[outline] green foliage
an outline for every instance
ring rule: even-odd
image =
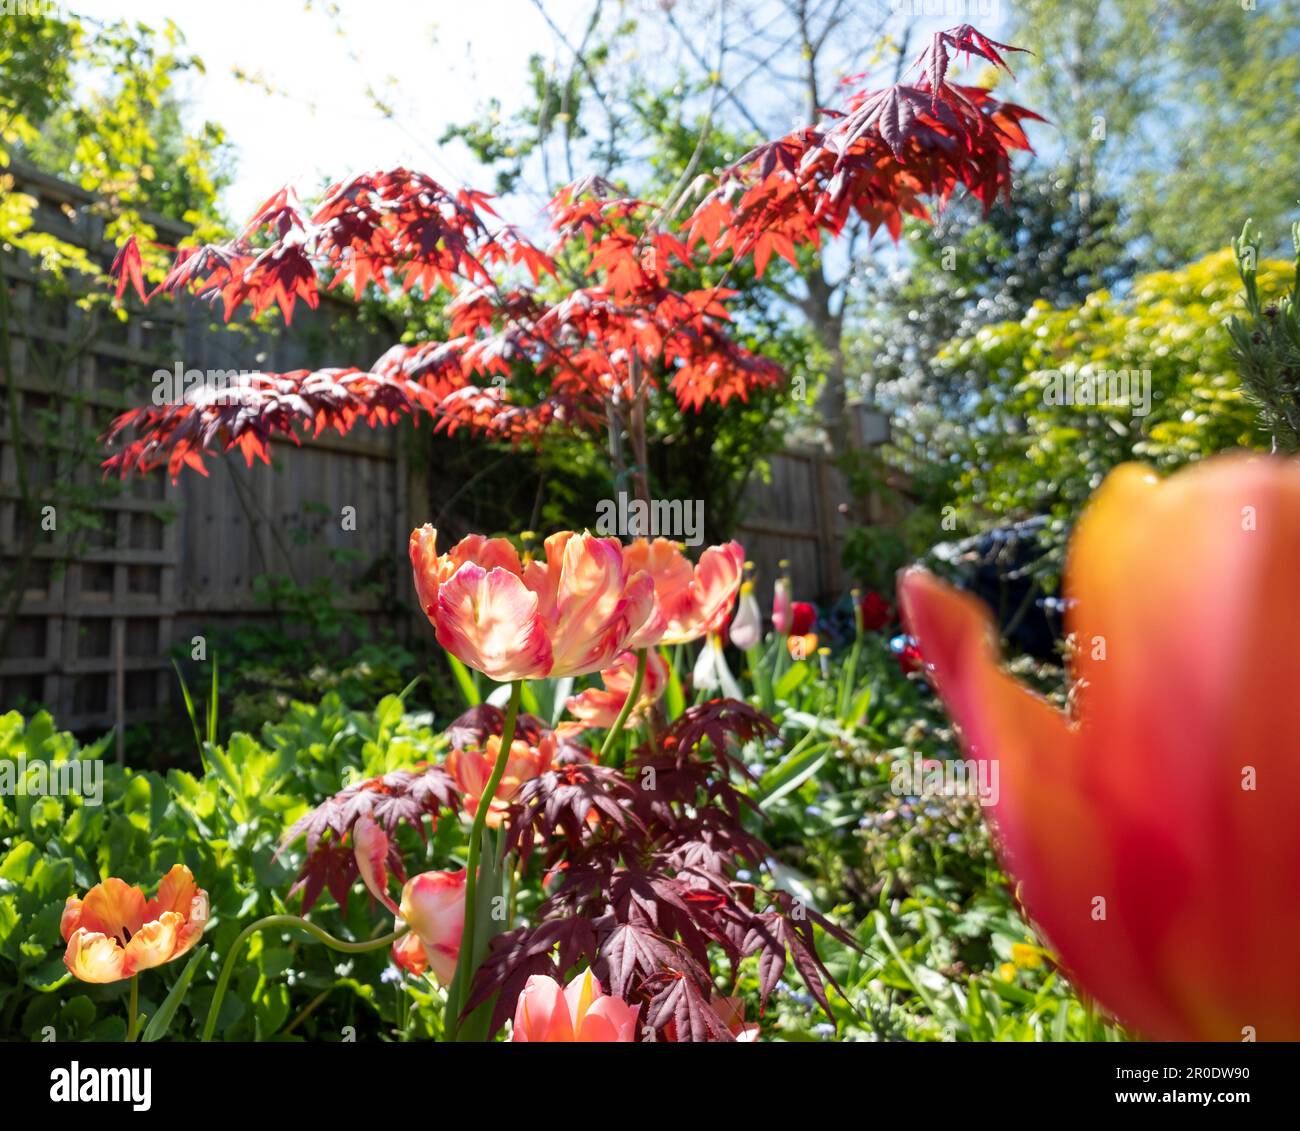
[[[255,734],[263,725],[279,720],[295,700],[314,699],[329,691],[350,707],[369,707],[390,690],[406,685],[418,672],[416,658],[392,629],[356,610],[341,599],[339,581],[323,576],[303,586],[282,575],[262,574],[254,578],[253,593],[266,614],[229,629],[213,632],[208,639],[209,661],[191,663],[188,644],[178,644],[175,654],[183,682],[195,687],[195,701],[214,683],[214,667],[220,662],[221,729],[226,733],[241,729]],[[391,581],[381,569],[371,581],[354,584],[350,593],[389,596]]]
[[[767,675],[781,740],[752,741],[744,751],[756,808],[748,822],[775,850],[768,866],[775,884],[855,927],[860,952],[823,937],[818,945],[849,998],[832,998],[840,1040],[1122,1039],[1078,1000],[1022,917],[993,855],[980,808],[972,798],[900,797],[893,782],[897,759],[956,757],[955,735],[924,681],[901,674],[882,635],[867,632],[837,657],[778,664],[785,642],[776,636],[750,657]],[[204,742],[200,771],[140,772],[102,763],[107,740],[81,748],[45,715],[0,717],[0,760],[96,761],[104,767],[102,806],[83,796],[0,797],[0,1031],[39,1040],[51,1025],[57,1040],[124,1037],[127,983],[95,987],[74,981],[63,969],[59,919],[64,900],[111,874],[148,887],[174,863],[186,863],[212,900],[204,954],[144,974],[140,986],[145,1038],[195,1039],[202,1029],[220,966],[240,931],[261,916],[288,913],[297,848],[281,861],[273,855],[287,825],[349,781],[442,758],[448,740],[396,695],[360,712],[328,693],[317,704],[295,702],[256,739],[238,732],[223,744]],[[385,950],[343,958],[301,936],[265,929],[250,936],[217,1019],[216,1036],[225,1040],[346,1039],[426,1039],[442,1037],[446,994],[428,981],[395,974]],[[830,1037],[799,990],[783,983],[763,1024],[769,1038],[797,1041]],[[326,898],[313,911],[311,921],[334,934],[358,942],[385,934],[389,919],[361,894],[342,911]],[[454,866],[466,849],[462,823],[442,820],[427,845],[404,829],[401,846],[411,869]],[[731,973],[756,1018],[757,970],[749,958]],[[1060,670],[1022,665],[1018,674],[1059,697]],[[529,883],[514,893],[521,916],[531,914],[541,894]]]
[[[792,664],[779,682],[774,712],[784,742],[752,747],[747,755],[763,817],[755,827],[773,848],[775,881],[843,923],[853,923],[858,952],[824,936],[818,946],[848,998],[833,997],[835,1029],[814,1014],[811,999],[790,987],[778,995],[769,1035],[776,1040],[1085,1041],[1127,1039],[1078,997],[1027,924],[998,865],[980,805],[973,797],[900,796],[895,788],[896,764],[913,760],[961,757],[955,734],[936,698],[921,678],[902,674],[881,634],[865,633],[858,648],[839,654],[824,676],[815,661]],[[1020,659],[1012,666],[1019,677],[1060,702],[1062,670]],[[756,1001],[756,974],[742,965],[740,989]]]
[[[1019,319],[1036,301],[1064,307],[1079,303],[1092,291],[1112,287],[1130,275],[1132,265],[1117,231],[1118,201],[1089,187],[1086,172],[1071,162],[1055,167],[1031,167],[1016,175],[1010,198],[1000,201],[984,216],[977,201],[965,196],[954,201],[930,224],[911,219],[904,228],[906,267],[893,271],[872,263],[863,268],[866,294],[862,301],[862,326],[853,336],[849,353],[877,400],[900,417],[904,428],[914,402],[957,412],[979,382],[979,374],[934,365],[934,358],[947,342],[972,336],[985,325]]]
[[[228,150],[220,128],[207,122],[191,135],[182,124],[174,86],[180,74],[202,68],[201,60],[183,53],[178,29],[169,22],[159,29],[123,21],[104,23],[52,14],[8,20],[0,50],[0,169],[17,156],[105,197],[106,239],[115,244],[133,232],[142,239],[156,239],[156,231],[143,215],[147,209],[194,226],[196,238],[207,239],[219,233],[215,196],[229,179]],[[93,277],[103,269],[75,246],[32,230],[33,197],[8,191],[13,186],[4,175],[5,194],[0,199],[0,239],[39,260],[44,271],[59,277],[69,270]]]
[[[1272,434],[1274,448],[1293,453],[1300,445],[1300,222],[1292,226],[1292,241],[1297,253],[1293,286],[1278,302],[1263,302],[1259,293],[1258,272],[1261,245],[1259,230],[1249,220],[1232,248],[1243,283],[1246,319],[1234,315],[1228,325],[1233,345],[1232,355],[1245,393],[1259,409],[1263,428]]]
[[[975,529],[990,519],[1013,519],[1044,512],[1053,518],[1058,538],[1108,471],[1122,462],[1138,459],[1168,471],[1223,449],[1261,446],[1265,439],[1236,376],[1224,321],[1240,304],[1231,252],[1224,249],[1177,271],[1160,271],[1138,276],[1126,294],[1096,291],[1078,305],[1058,310],[1039,302],[1021,319],[983,328],[970,338],[952,342],[935,358],[935,366],[977,373],[980,387],[963,417],[917,416],[911,431],[895,435],[895,450],[902,468],[940,486],[927,502],[932,531],[938,536],[940,508],[954,506],[958,533]],[[1092,387],[1100,392],[1103,379],[1108,391],[1097,404],[1068,403],[1066,390]],[[1260,263],[1261,281],[1266,290],[1277,285],[1284,263]],[[1111,395],[1124,385],[1105,376],[1128,372],[1129,397]],[[947,474],[941,481],[933,477],[935,463]]]
[[[1097,181],[1126,200],[1124,235],[1149,251],[1160,265],[1182,264],[1224,245],[1247,216],[1254,216],[1267,230],[1282,231],[1295,216],[1296,186],[1300,181],[1300,119],[1293,111],[1300,70],[1300,7],[1286,3],[1203,3],[1198,0],[1174,0],[1154,6],[1147,0],[1107,0],[1085,5],[1068,0],[1020,0],[1009,8],[1005,38],[1032,50],[1046,65],[1024,68],[1025,101],[1057,125],[1064,148],[1096,171]]]
[[[370,712],[352,711],[331,693],[315,705],[293,703],[282,721],[265,729],[260,741],[238,732],[223,747],[205,743],[200,773],[135,771],[102,762],[108,739],[81,748],[42,712],[25,721],[16,711],[0,717],[0,761],[97,762],[103,767],[102,805],[89,804],[94,796],[0,796],[0,1031],[39,1040],[48,1025],[59,1039],[121,1039],[125,1034],[126,982],[97,987],[74,981],[63,968],[59,922],[64,900],[112,874],[149,889],[175,863],[185,863],[211,897],[211,921],[204,939],[212,951],[202,959],[169,1027],[171,1038],[195,1039],[210,1001],[219,963],[241,928],[256,917],[286,911],[294,861],[273,858],[282,832],[293,819],[356,776],[370,776],[427,759],[439,746],[426,717],[406,714],[401,699],[388,695]],[[383,987],[386,952],[354,956],[344,963],[323,947],[267,932],[252,939],[221,1011],[217,1034],[224,1039],[342,1039],[342,1026],[352,1025],[360,1035],[392,1034],[409,1019],[409,1004]],[[350,901],[346,914],[324,901],[312,917],[332,932],[356,939],[375,937],[391,928],[388,920],[361,896]],[[141,1011],[153,1018],[187,964],[181,961],[141,976]],[[442,860],[456,848],[454,822],[430,849]],[[410,855],[420,851],[418,839],[405,847]]]

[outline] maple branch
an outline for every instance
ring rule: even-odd
[[[246,927],[236,938],[228,954],[217,983],[200,1040],[205,1043],[211,1040],[221,1005],[233,972],[235,961],[245,942],[255,933],[263,929],[276,928],[300,930],[314,937],[333,949],[350,954],[364,953],[388,946],[400,939],[410,928],[405,924],[387,935],[361,942],[349,942],[335,937],[317,925],[299,916],[287,915],[271,915],[258,920]]]

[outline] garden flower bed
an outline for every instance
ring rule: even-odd
[[[1118,69],[1140,21],[1126,0],[1088,17],[1036,0],[1008,20],[1069,60],[1042,58],[964,23],[883,41],[862,70],[828,65],[825,46],[861,15],[856,5],[750,4],[738,34],[729,4],[656,4],[616,22],[595,2],[579,43],[534,0],[571,73],[530,55],[525,108],[445,130],[497,178],[497,196],[380,156],[312,191],[276,186],[241,226],[220,214],[222,134],[185,125],[173,79],[202,67],[167,30],[42,10],[0,40],[0,341],[0,565],[0,1038],[22,1043],[51,1102],[154,1102],[142,1065],[162,1066],[158,1109],[261,1044],[244,1080],[275,1071],[312,1105],[381,1104],[373,1083],[485,1060],[498,1084],[505,1044],[790,1045],[782,1050],[590,1050],[586,1056],[741,1056],[747,1091],[821,1096],[821,1077],[753,1072],[795,1046],[872,1045],[866,1055],[890,1083],[920,1056],[962,1055],[980,1079],[1037,1077],[1060,1102],[1047,1067],[1083,1063],[1108,1103],[1249,1103],[1252,1068],[1282,1072],[1255,1045],[1300,1041],[1300,979],[1288,945],[1300,923],[1300,743],[1290,692],[1300,623],[1300,222],[1292,264],[1267,257],[1266,233],[1242,216],[1231,248],[1183,233],[1150,197],[1156,183],[1206,223],[1203,200],[1250,169],[1168,170],[1135,141],[1154,106],[1247,139],[1276,176],[1292,123],[1272,105],[1294,95],[1300,20],[1178,11],[1149,29],[1178,59],[1138,99],[1096,73],[1091,43]],[[771,127],[729,69],[778,25],[801,80],[798,121]],[[222,344],[259,367],[218,371],[170,358],[145,396],[130,381],[140,358]],[[1035,70],[1025,102],[1055,108],[1068,152],[1034,164],[1044,115],[1004,96],[1015,60]],[[1227,117],[1205,91],[1245,73],[1275,94]],[[680,75],[638,60],[646,18],[686,52]],[[333,1081],[338,1060],[291,1061],[294,1046],[367,1046]],[[1104,86],[1117,109],[1080,130],[1080,108]],[[1101,173],[1113,127],[1137,171]],[[1034,1062],[988,1044],[1072,1046]],[[520,199],[539,187],[540,212],[514,223]],[[307,6],[342,34],[341,6]],[[1252,188],[1277,225],[1276,193]]]

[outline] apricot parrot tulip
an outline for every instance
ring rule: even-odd
[[[141,889],[112,876],[91,888],[83,899],[71,895],[66,901],[59,928],[67,946],[63,961],[70,972],[80,980],[95,983],[114,982],[174,960],[190,950],[200,939],[208,919],[208,895],[198,887],[190,870],[178,863],[162,878],[155,899],[146,899]]]
[[[1300,1040],[1300,971],[1292,947],[1300,932],[1300,827],[1294,807],[1300,792],[1300,731],[1294,719],[1300,633],[1300,464],[1275,458],[1231,456],[1205,462],[1161,482],[1143,467],[1125,466],[1111,473],[1082,517],[1072,540],[1066,571],[1067,627],[1074,641],[1075,708],[1071,719],[1012,678],[998,663],[997,634],[985,606],[919,570],[908,571],[899,585],[902,611],[971,756],[998,762],[1001,793],[992,811],[1006,868],[1018,882],[1024,905],[1079,986],[1148,1039]]]
[[[604,690],[591,688],[567,699],[566,708],[583,726],[608,729],[614,725],[625,703],[634,681],[638,658],[635,652],[628,651],[621,654],[613,664],[600,672]],[[668,684],[668,666],[656,652],[652,651],[647,654],[647,665],[637,702],[630,718],[635,718],[638,712],[644,712],[662,697]]]
[[[545,557],[523,563],[508,540],[471,535],[440,556],[436,548],[436,531],[427,525],[412,532],[409,551],[421,606],[435,627],[440,645],[467,665],[500,682],[584,674],[609,666],[654,612],[654,585],[649,575],[634,567],[617,540],[567,532],[556,533],[545,540]]]
[[[518,999],[511,1040],[521,1042],[631,1042],[635,1040],[638,1009],[619,998],[604,994],[599,981],[588,971],[583,971],[562,988],[556,980],[544,975],[529,976]]]
[[[522,783],[540,775],[549,769],[551,759],[548,750],[532,746],[517,738],[511,744],[505,770],[489,807],[486,822],[489,827],[498,828],[507,811],[509,799]],[[492,735],[487,739],[486,750],[456,749],[448,755],[445,764],[461,791],[466,812],[474,815],[500,752],[501,736]]]
[[[399,915],[409,926],[422,945],[427,966],[441,984],[448,985],[454,977],[460,948],[464,921],[466,873],[464,869],[455,872],[426,872],[410,878],[403,887]],[[408,943],[400,948],[394,947],[394,957],[405,969],[422,972],[423,967],[412,952],[413,944]]]
[[[632,638],[627,647],[636,650],[656,644],[678,644],[690,642],[713,632],[720,632],[729,617],[741,584],[744,564],[743,548],[735,541],[706,548],[693,565],[677,544],[667,539],[658,538],[653,540],[639,539],[624,548],[624,556],[631,569],[644,571],[652,577],[654,589],[654,611],[651,617]]]

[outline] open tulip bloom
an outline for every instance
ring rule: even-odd
[[[420,604],[436,630],[440,645],[467,665],[500,682],[586,674],[610,666],[654,613],[654,584],[648,572],[633,568],[618,540],[565,531],[552,535],[545,540],[545,557],[522,562],[509,540],[470,535],[444,554],[437,554],[435,529],[427,525],[411,533],[410,553]]]
[[[639,538],[623,549],[630,568],[646,572],[654,582],[654,609],[652,615],[631,640],[629,647],[642,648],[659,643],[670,645],[687,643],[721,631],[730,615],[742,582],[744,559],[743,548],[734,541],[706,548],[701,554],[698,563],[692,564],[677,544],[666,539],[657,538],[652,541]]]
[[[544,975],[529,976],[518,1000],[511,1039],[515,1042],[633,1042],[636,1037],[637,1008],[616,997],[605,994],[599,982],[588,970],[576,975],[564,988],[552,978]]]
[[[1001,670],[994,624],[983,605],[915,569],[900,584],[901,609],[972,757],[997,760],[1000,794],[992,809],[1004,861],[1027,910],[1079,986],[1145,1038],[1223,1040],[1300,1040],[1300,969],[1292,945],[1300,933],[1300,730],[1294,718],[1300,632],[1300,463],[1234,455],[1208,461],[1161,482],[1146,469],[1126,465],[1108,477],[1075,529],[1066,571],[1067,627],[1073,638],[1074,713],[1070,718]]]
[[[198,887],[189,869],[177,863],[162,880],[154,899],[146,899],[141,889],[112,876],[91,888],[83,898],[69,896],[59,926],[67,945],[64,961],[69,971],[82,982],[107,983],[129,978],[142,970],[164,965],[189,951],[200,939],[208,919],[208,895]]]
[[[624,653],[609,667],[600,672],[604,690],[592,688],[567,699],[566,708],[583,727],[609,728],[616,722],[632,690],[637,666],[637,655],[630,651]],[[633,719],[653,706],[664,694],[669,678],[668,666],[658,654],[650,653],[637,700],[629,716]]]

